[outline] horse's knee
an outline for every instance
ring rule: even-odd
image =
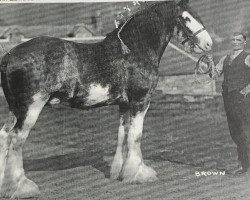
[[[11,138],[10,136],[6,131],[2,130],[0,132],[0,152],[5,151],[9,150],[8,149],[9,144],[8,146],[9,142],[10,144]]]
[[[12,140],[12,146],[13,150],[18,151],[20,149],[22,149],[25,142],[28,136],[29,132],[30,131],[19,131],[11,138]]]
[[[6,122],[5,123],[1,131],[6,131],[4,132],[9,133],[14,127],[17,121],[17,119],[15,115],[11,112],[10,112]]]
[[[5,131],[4,126],[1,131],[0,129],[0,152],[7,151],[8,151],[12,138],[12,136],[10,132]]]

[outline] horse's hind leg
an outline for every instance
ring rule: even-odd
[[[7,157],[3,184],[2,188],[1,195],[5,197],[20,198],[28,198],[33,197],[39,194],[39,190],[37,185],[26,177],[24,171],[23,166],[22,149],[25,142],[31,129],[34,125],[43,107],[46,103],[48,101],[48,97],[39,93],[34,95],[32,101],[27,107],[26,112],[22,111],[19,115],[17,119],[17,123],[13,129],[13,134],[11,138],[11,141],[9,145],[9,149]]]
[[[11,140],[11,132],[16,123],[16,118],[12,112],[10,112],[9,116],[6,123],[5,123],[3,127],[0,131],[0,190],[1,188],[3,183],[5,167],[6,167],[6,161],[8,153]]]

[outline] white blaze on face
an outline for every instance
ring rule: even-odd
[[[186,20],[186,24],[185,24],[188,29],[194,34],[204,28],[204,26],[198,21],[189,13],[186,11],[185,10],[182,14],[182,17]],[[201,48],[205,51],[207,50],[211,50],[212,44],[212,40],[210,36],[206,30],[204,30],[202,31],[195,36],[198,38],[198,43]]]
[[[89,90],[89,94],[87,98],[87,103],[93,105],[91,104],[97,103],[104,102],[109,99],[109,88],[108,86],[104,87],[103,87],[99,84],[91,84]]]
[[[186,27],[190,29],[192,32],[193,33],[197,32],[198,31],[203,28],[205,27],[195,19],[193,18],[191,14],[186,11],[185,10],[182,14],[182,17],[185,19],[189,19],[186,22]]]

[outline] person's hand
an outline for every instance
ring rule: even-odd
[[[240,91],[240,95],[241,93],[245,98],[246,96],[246,88],[244,88]]]
[[[250,85],[247,86],[240,91],[240,92],[245,98],[250,92]]]

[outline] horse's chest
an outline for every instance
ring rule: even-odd
[[[139,91],[144,91],[146,92],[152,89],[154,89],[157,84],[158,80],[158,73],[152,68],[153,69],[139,68],[133,68],[130,72],[129,85],[132,91],[134,90]]]

